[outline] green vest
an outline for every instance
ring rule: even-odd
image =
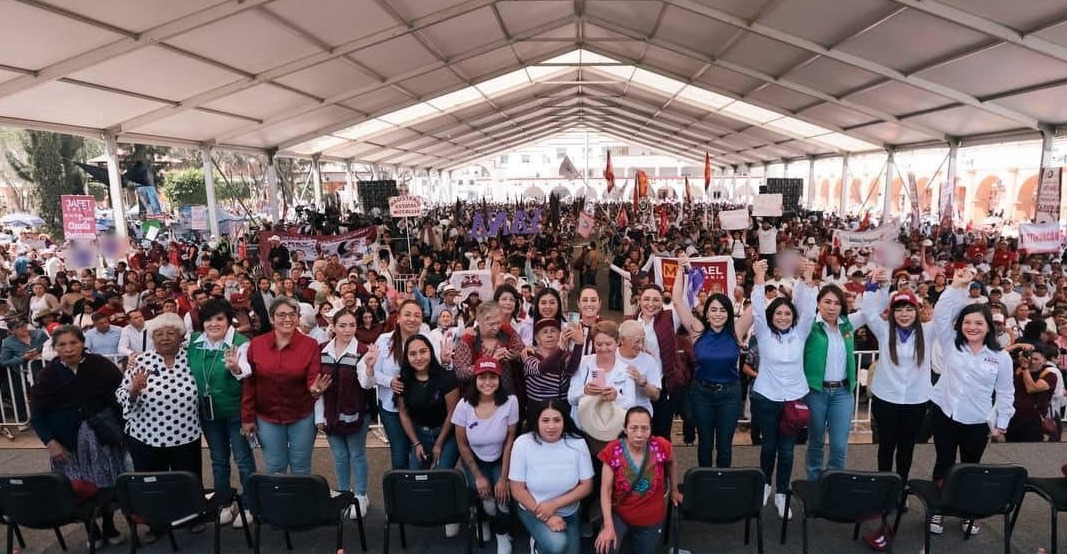
[[[826,366],[827,353],[829,340],[824,322],[818,321],[813,324],[813,328],[806,341],[804,351],[804,370],[810,389],[822,392]],[[846,353],[846,374],[850,390],[854,390],[857,384],[857,379],[854,338],[854,330],[848,318],[840,317],[838,325],[844,341]]]
[[[225,366],[225,362],[222,350],[204,350],[202,343],[195,342],[203,333],[193,333],[190,339],[188,354],[190,368],[196,382],[199,395],[212,394],[216,419],[224,419],[240,414],[241,382],[233,376]],[[239,333],[234,332],[233,344],[235,348],[247,343],[249,339]]]

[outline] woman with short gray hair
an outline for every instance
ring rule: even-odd
[[[127,448],[137,472],[187,471],[202,476],[200,439],[201,431],[198,410],[197,385],[189,367],[187,350],[183,345],[186,329],[183,319],[172,313],[163,313],[146,324],[156,351],[141,353],[126,373],[116,393],[116,397],[123,410]],[[153,536],[149,541],[159,537],[163,530],[153,528]],[[198,525],[193,531],[203,528]]]

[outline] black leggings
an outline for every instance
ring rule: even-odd
[[[906,484],[908,480],[913,459],[914,447],[927,410],[927,404],[897,404],[885,401],[873,395],[871,403],[872,416],[878,429],[878,447],[877,458],[879,471],[892,471],[895,456],[896,472]]]
[[[932,425],[936,454],[936,459],[932,477],[936,481],[943,479],[949,468],[955,464],[957,452],[961,463],[979,463],[988,443],[989,426],[985,423],[967,424],[958,422],[948,417],[938,405],[932,405]]]

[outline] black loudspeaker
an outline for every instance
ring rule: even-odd
[[[389,214],[389,198],[398,195],[397,182],[394,180],[381,180],[377,181],[359,181],[357,187],[361,204],[365,213],[369,214],[372,209],[379,208],[383,216]]]
[[[767,193],[771,194],[778,193],[782,194],[783,208],[784,211],[797,211],[800,207],[800,200],[803,189],[803,179],[799,178],[767,178],[765,181],[765,186],[761,187],[760,193]]]

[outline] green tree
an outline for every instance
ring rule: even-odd
[[[183,205],[207,205],[206,191],[204,185],[203,170],[199,168],[189,168],[187,169],[174,170],[164,173],[163,184],[161,191],[173,208]],[[222,180],[215,174],[215,183],[217,198],[223,198],[223,192],[226,188]]]
[[[84,176],[81,169],[74,165],[74,161],[83,161],[86,143],[85,138],[62,134],[30,130],[21,135],[22,158],[13,152],[7,152],[7,160],[20,178],[33,184],[31,197],[36,205],[38,216],[44,220],[46,228],[55,236],[61,236],[62,230],[61,196],[71,194],[84,194]]]

